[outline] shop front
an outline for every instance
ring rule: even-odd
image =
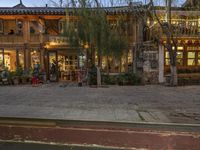
[[[46,65],[47,67],[48,77],[50,81],[77,81],[78,77],[79,67],[79,62],[78,53],[75,51],[63,49],[59,49],[61,50],[47,50],[47,61]]]
[[[200,73],[200,48],[199,44],[197,40],[193,40],[193,42],[188,41],[187,43],[183,43],[178,45],[177,50],[177,63],[178,73]],[[168,53],[165,49],[164,61],[165,67],[165,74],[169,72],[169,67],[170,63],[169,52]]]
[[[20,49],[14,50],[16,49],[0,49],[0,70],[8,69],[10,71],[16,71],[17,67],[21,67],[24,68],[25,63],[24,50]]]

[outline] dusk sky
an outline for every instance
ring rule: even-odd
[[[29,6],[44,6],[45,4],[48,0],[22,0],[24,5]],[[21,1],[19,0],[0,0],[0,7],[11,7],[16,5]]]
[[[24,5],[27,6],[45,6],[45,4],[49,2],[49,0],[22,0]],[[20,0],[0,0],[0,7],[10,7],[14,6],[18,4]],[[178,0],[183,2],[186,0]],[[135,1],[142,1],[140,0],[132,0]],[[101,0],[106,2],[108,0]],[[146,1],[144,0],[142,0],[144,1]],[[159,0],[161,1],[163,0]],[[149,0],[146,0],[147,1]]]

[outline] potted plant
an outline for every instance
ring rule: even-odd
[[[22,67],[18,67],[17,69],[13,74],[12,80],[14,85],[18,85],[20,82],[21,78],[23,74],[23,71]]]

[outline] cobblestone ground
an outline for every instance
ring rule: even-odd
[[[108,88],[71,87],[60,86],[59,84],[49,84],[45,85],[41,85],[38,87],[33,87],[29,85],[23,86],[0,86],[0,116],[25,117],[41,118],[83,120],[113,121],[132,122],[161,122],[166,123],[170,122],[177,123],[195,123],[200,124],[200,86],[170,87],[166,87],[157,85],[141,86],[112,86]]]

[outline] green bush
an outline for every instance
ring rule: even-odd
[[[89,85],[97,85],[97,69],[94,65],[90,68],[89,73]]]
[[[102,82],[105,84],[114,85],[112,84],[125,85],[137,85],[141,84],[141,78],[134,74],[127,73],[125,74],[121,74],[113,76],[107,75],[102,75]]]
[[[102,75],[102,83],[108,85],[112,85],[116,84],[116,81],[115,76],[106,75]]]

